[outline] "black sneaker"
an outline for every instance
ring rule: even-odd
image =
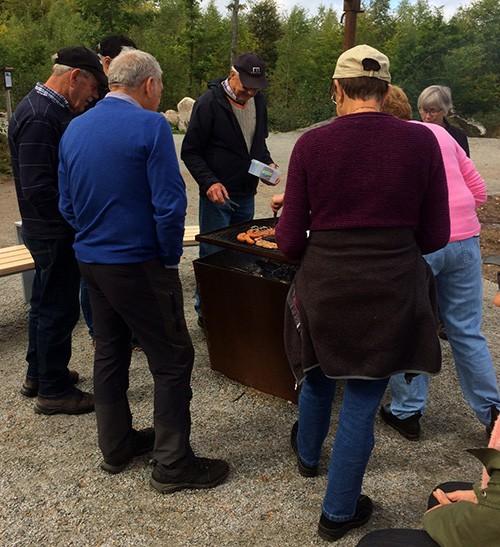
[[[203,317],[202,316],[198,316],[197,321],[198,326],[203,330],[205,330],[205,322]]]
[[[419,411],[417,413],[405,419],[400,419],[395,416],[384,408],[384,406],[381,406],[380,411],[380,416],[385,423],[397,431],[408,440],[415,441],[419,440],[421,430],[419,421],[422,415]]]
[[[222,483],[227,477],[229,473],[229,464],[223,460],[194,457],[188,464],[179,469],[170,469],[158,463],[154,467],[150,481],[151,486],[161,493],[171,493],[185,489],[207,489],[212,488]]]
[[[298,428],[298,423],[297,421],[293,424],[290,436],[290,443],[293,450],[296,456],[297,460],[297,467],[300,474],[304,477],[308,477],[309,478],[318,476],[318,466],[309,466],[304,463],[301,459],[298,452],[297,440]]]
[[[104,459],[100,465],[101,469],[111,474],[117,474],[123,471],[133,458],[143,455],[153,450],[155,438],[155,432],[153,428],[146,428],[138,431],[134,430],[133,431],[132,449],[130,453],[122,458],[118,458],[112,462],[108,462]]]
[[[446,332],[444,324],[440,321],[438,325],[438,330],[437,332],[438,336],[441,340],[448,341],[448,337]]]
[[[371,516],[373,511],[373,504],[371,500],[368,496],[360,495],[357,505],[355,514],[353,518],[347,521],[339,522],[332,521],[323,514],[321,516],[318,528],[318,533],[321,538],[328,541],[335,541],[341,538],[350,530],[361,526],[367,523]]]
[[[487,440],[489,441],[496,421],[500,414],[500,410],[494,406],[492,406],[491,409],[491,417],[489,426],[486,427],[486,432]]]

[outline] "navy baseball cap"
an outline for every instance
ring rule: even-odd
[[[267,87],[268,83],[265,76],[265,62],[253,53],[246,53],[239,56],[233,63],[234,68],[238,71],[241,82],[246,88],[261,89]]]
[[[107,86],[107,79],[105,75],[99,58],[96,53],[90,49],[83,46],[73,46],[60,49],[56,54],[54,63],[68,66],[74,68],[78,68],[90,72],[96,79],[99,85]]]

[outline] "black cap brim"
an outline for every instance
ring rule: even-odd
[[[108,86],[108,81],[107,77],[104,72],[98,71],[94,69],[86,68],[88,69],[83,69],[91,73],[96,79],[99,86],[107,88]]]
[[[235,67],[238,71],[239,77],[243,85],[248,88],[259,89],[263,89],[268,87],[268,82],[264,76],[252,76],[240,69],[238,70],[238,67]]]

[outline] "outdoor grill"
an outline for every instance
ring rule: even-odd
[[[255,226],[274,226],[275,218],[254,220],[196,236],[197,241],[219,246],[221,251],[194,261],[194,269],[201,301],[211,368],[243,384],[264,392],[296,402],[295,382],[290,370],[283,345],[283,319],[287,294],[298,265],[289,262],[279,250],[261,248],[236,241],[237,234]]]

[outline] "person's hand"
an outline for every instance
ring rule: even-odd
[[[453,502],[465,501],[477,504],[478,502],[475,492],[476,491],[472,490],[459,490],[451,492],[445,495]]]
[[[229,199],[229,195],[225,187],[222,183],[217,182],[217,183],[212,184],[209,188],[206,193],[207,196],[210,201],[216,204],[224,204],[225,200]]]
[[[472,503],[478,503],[474,490],[459,490],[448,493],[446,493],[440,489],[436,489],[433,493],[434,498],[438,501],[439,505],[437,505],[426,511],[429,512],[440,507],[454,503],[464,501]]]
[[[272,163],[268,165],[273,169],[277,169],[279,168],[278,164]],[[281,179],[280,175],[276,180],[274,184],[275,185],[276,185],[280,184],[281,180]]]
[[[284,199],[284,193],[280,194],[277,194],[273,195],[271,201],[270,205],[272,210],[273,210],[273,213],[276,213],[282,208]]]

